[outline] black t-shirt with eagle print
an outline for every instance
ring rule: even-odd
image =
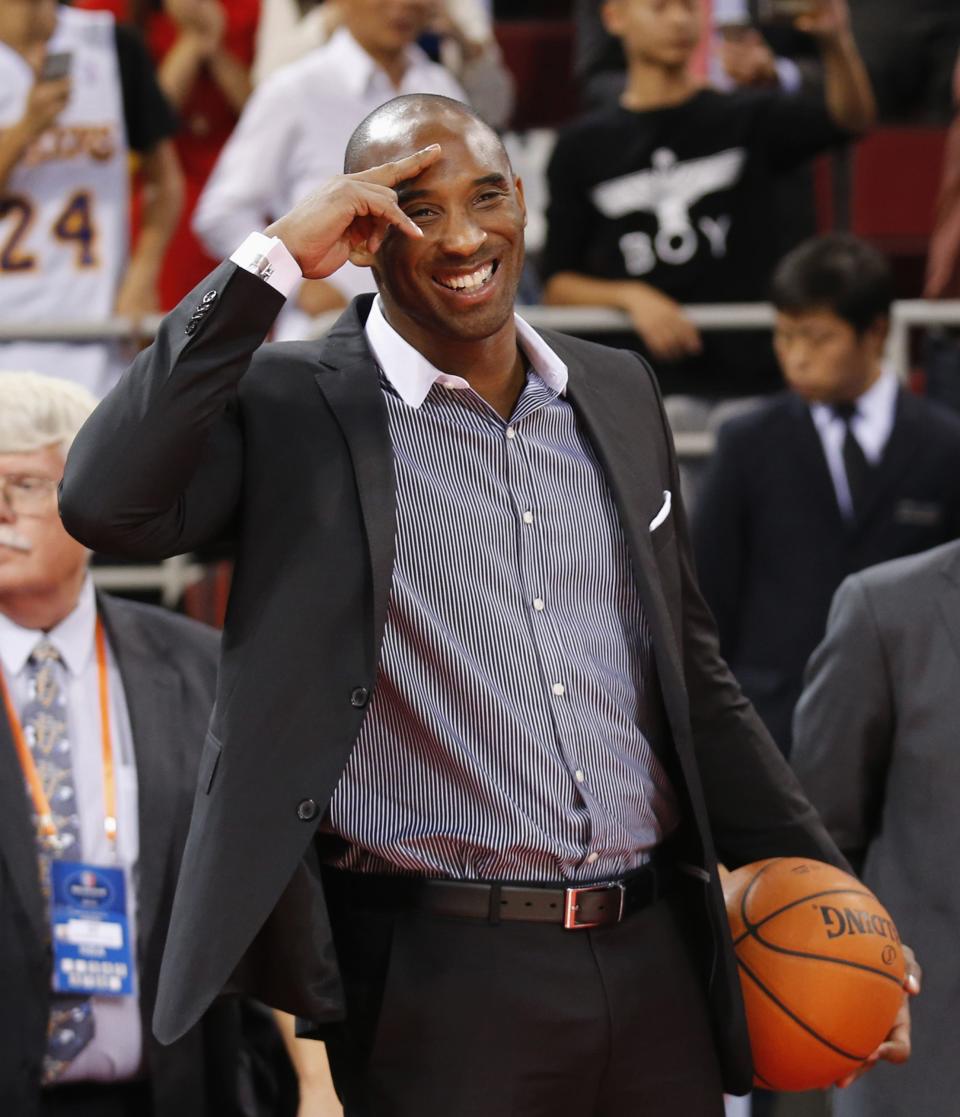
[[[850,136],[832,121],[821,98],[764,91],[719,92],[703,89],[680,105],[638,112],[618,107],[588,115],[561,131],[548,170],[550,196],[547,237],[541,263],[544,279],[564,270],[601,278],[642,280],[684,303],[763,300],[777,251],[774,185],[777,176]]]

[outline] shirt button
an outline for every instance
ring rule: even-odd
[[[350,700],[353,707],[358,708],[362,708],[366,705],[369,698],[369,690],[364,687],[357,687],[351,693]]]
[[[305,799],[298,804],[297,809],[297,815],[300,820],[305,821],[311,821],[316,817],[318,809],[315,800],[311,799]]]
[[[557,696],[562,696],[565,692],[565,686],[561,683],[558,682],[553,684],[552,689],[553,694]]]
[[[543,611],[545,607],[544,601],[540,598],[536,598],[533,602],[533,606],[536,611]]]
[[[584,771],[580,770],[577,770],[574,775],[575,775],[575,780],[579,783],[583,783],[585,779]]]
[[[523,514],[523,522],[528,525],[534,523],[534,514],[530,511],[525,511]]]
[[[600,856],[598,852],[594,851],[589,854],[586,858],[586,862],[589,864],[593,864],[598,861]]]
[[[506,437],[511,440],[515,438],[516,434],[515,429],[511,426],[506,427]]]

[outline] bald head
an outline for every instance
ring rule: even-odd
[[[356,173],[409,154],[430,143],[441,142],[443,134],[462,136],[469,132],[473,134],[475,142],[486,143],[496,150],[509,169],[509,158],[499,136],[468,106],[454,99],[434,94],[411,94],[398,97],[378,107],[358,125],[347,144],[344,160],[344,173]],[[432,138],[423,139],[429,132]]]

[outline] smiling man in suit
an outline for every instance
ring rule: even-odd
[[[792,711],[800,694],[805,663],[823,634],[832,595],[847,575],[879,562],[921,551],[960,536],[960,422],[952,413],[907,391],[882,361],[894,285],[888,264],[874,247],[849,235],[837,234],[807,241],[784,258],[773,277],[772,300],[776,309],[774,344],[789,390],[723,427],[698,500],[693,532],[700,585],[718,623],[721,652],[782,750],[790,751]]]
[[[95,405],[94,397],[77,385],[37,374],[5,373],[0,375],[0,944],[0,1112],[20,1117],[252,1117],[256,1112],[241,1048],[237,1005],[223,1002],[171,1047],[161,1047],[149,1033],[160,963],[206,724],[213,700],[218,644],[216,632],[166,611],[96,594],[88,570],[89,552],[66,533],[57,514],[56,490],[69,442]],[[79,959],[63,946],[75,933],[98,919],[96,942],[78,942]],[[79,973],[83,960],[91,981],[51,988]],[[119,898],[115,905],[99,905],[100,892]]]
[[[239,538],[219,683],[154,1022],[161,1039],[174,1040],[223,988],[243,988],[300,1017],[305,1032],[326,1038],[335,1080],[349,1117],[526,1115],[722,1114],[721,1081],[743,1092],[750,1084],[749,1049],[717,876],[717,850],[731,866],[779,852],[841,860],[717,653],[714,631],[693,579],[672,447],[652,373],[639,358],[532,329],[513,313],[523,254],[524,198],[498,137],[459,103],[420,95],[391,101],[360,125],[346,152],[346,171],[242,248],[164,322],[158,339],[86,425],[70,457],[60,507],[78,537],[133,554],[174,554],[230,530]],[[292,281],[328,274],[347,257],[373,268],[380,296],[358,298],[323,343],[261,346]],[[905,1054],[900,1030],[888,1051]]]

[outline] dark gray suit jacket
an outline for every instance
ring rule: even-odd
[[[98,605],[122,678],[131,724],[139,787],[138,972],[145,1056],[157,1117],[216,1117],[249,1113],[239,1098],[250,1086],[241,1081],[239,1018],[235,1005],[225,1003],[168,1049],[155,1042],[149,1029],[180,858],[187,832],[200,752],[212,702],[216,673],[218,633],[163,610],[100,595]],[[8,721],[0,713],[0,1113],[29,1117],[38,1110],[40,1066],[45,1047],[51,966],[33,827]]]
[[[282,302],[276,291],[232,264],[223,264],[165,319],[154,347],[142,355],[83,428],[70,454],[60,499],[69,531],[99,550],[154,558],[195,548],[226,531],[236,535],[236,567],[225,626],[217,700],[201,768],[200,786],[170,931],[154,1027],[163,1041],[178,1037],[225,986],[236,986],[318,1025],[343,1018],[343,997],[322,888],[312,867],[313,838],[358,733],[376,676],[393,563],[395,484],[386,410],[377,369],[362,332],[370,297],[355,300],[324,342],[261,346]],[[652,373],[637,357],[550,333],[546,338],[569,366],[569,396],[604,467],[630,544],[640,594],[652,630],[658,673],[673,741],[666,759],[687,819],[680,841],[685,859],[696,868],[691,898],[729,1086],[747,1088],[751,1075],[741,1002],[716,872],[716,847],[731,866],[778,853],[840,858],[719,656],[713,625],[694,582],[673,449]],[[650,528],[667,490],[673,493],[674,513],[652,534]]]
[[[845,580],[835,597],[825,639],[811,657],[804,692],[796,712],[793,765],[839,846],[863,867],[863,878],[887,906],[904,940],[913,947],[924,970],[924,990],[913,1004],[913,1055],[906,1067],[880,1066],[834,1099],[837,1117],[938,1117],[956,1110],[960,1093],[960,1069],[954,1024],[960,1014],[960,880],[956,866],[960,857],[960,541],[914,556],[885,563]]]

